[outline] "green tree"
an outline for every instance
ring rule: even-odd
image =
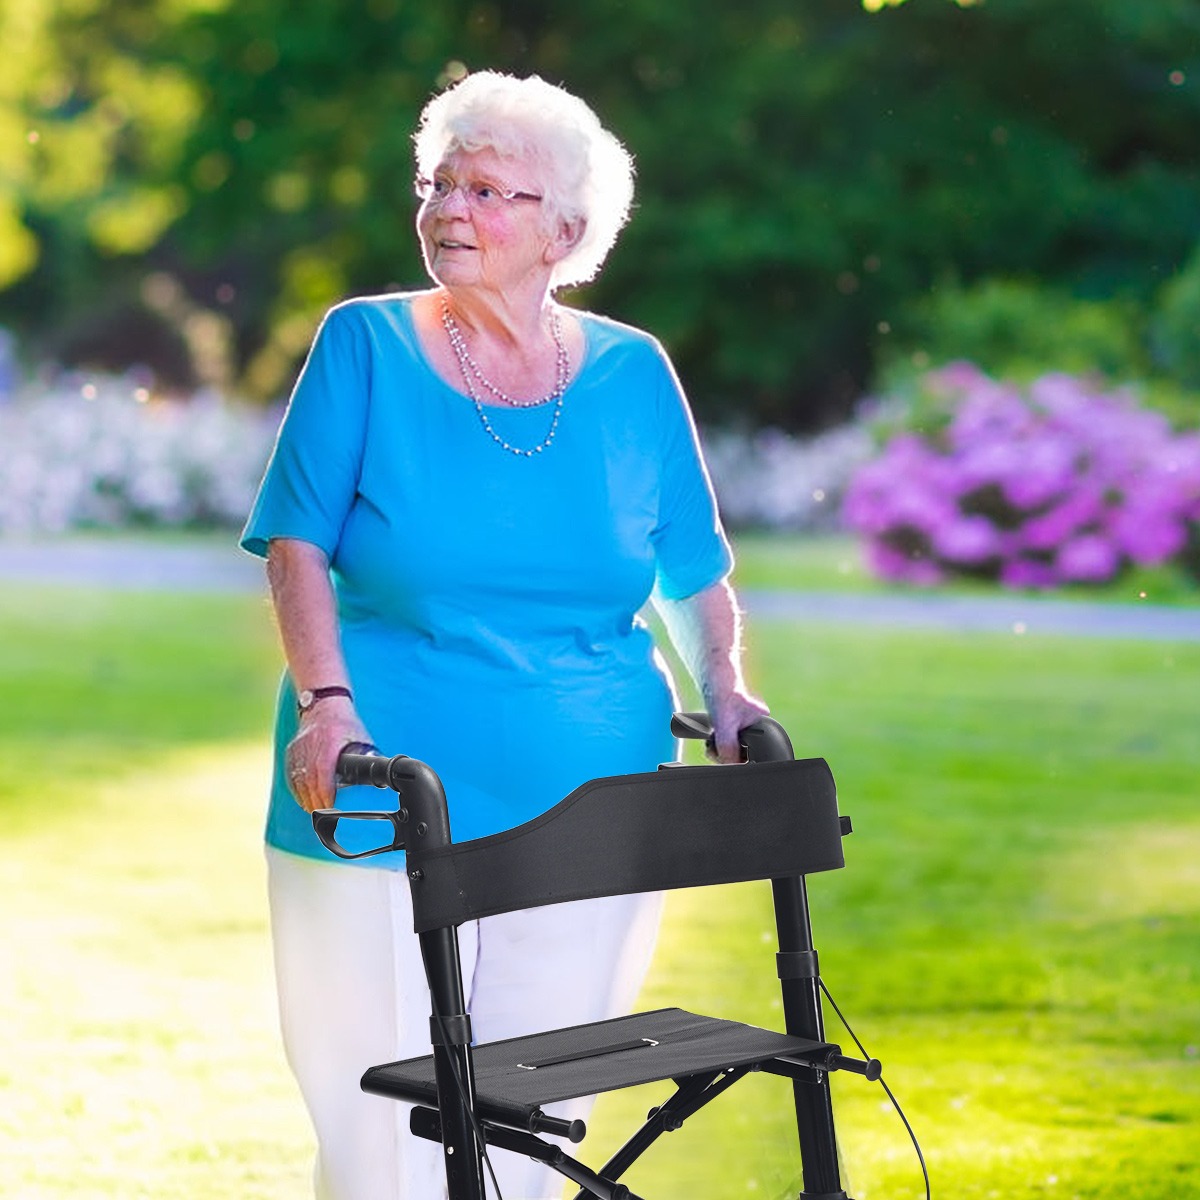
[[[1191,0],[1013,0],[969,7],[943,0],[914,0],[869,12],[844,0],[699,0],[685,7],[662,0],[580,0],[568,7],[537,0],[366,1],[360,5],[274,0],[82,0],[54,21],[61,88],[25,91],[66,131],[117,124],[95,185],[62,199],[20,182],[13,193],[42,244],[42,260],[0,299],[0,318],[40,332],[45,349],[67,354],[89,322],[107,322],[111,349],[121,330],[175,328],[194,362],[206,346],[242,388],[275,395],[286,385],[322,308],[343,294],[420,281],[412,234],[410,131],[427,93],[465,67],[535,71],[586,96],[639,159],[639,208],[603,275],[579,301],[659,331],[674,353],[702,414],[812,427],[842,416],[869,378],[882,344],[936,281],[1040,276],[1066,295],[1144,304],[1200,238],[1200,11]],[[128,98],[117,123],[110,98],[118,84]],[[179,88],[172,101],[154,100],[151,85]]]

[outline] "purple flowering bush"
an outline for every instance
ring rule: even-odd
[[[881,455],[859,469],[848,487],[843,513],[847,525],[867,536],[869,564],[882,577],[928,584],[956,574],[991,578],[1013,588],[1049,588],[1065,583],[1104,583],[1131,565],[1155,566],[1177,558],[1200,577],[1200,431],[1176,432],[1162,414],[1139,407],[1132,393],[1065,374],[1046,374],[1025,387],[995,380],[970,363],[958,362],[928,374],[922,382],[934,418],[918,432],[900,432],[888,441]]]

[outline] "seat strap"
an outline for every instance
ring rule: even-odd
[[[543,1067],[593,1058],[622,1051],[657,1046],[660,1042],[649,1038],[639,1038],[591,1049],[572,1052],[523,1063],[515,1064],[522,1070],[534,1070]]]

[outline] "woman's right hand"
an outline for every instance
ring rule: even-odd
[[[372,740],[349,698],[335,696],[322,699],[300,717],[299,730],[285,750],[285,767],[288,783],[294,797],[304,810],[310,813],[317,809],[332,807],[336,792],[336,762],[343,748],[350,742],[368,743]]]

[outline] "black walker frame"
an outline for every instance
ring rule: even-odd
[[[405,848],[415,921],[430,988],[432,1055],[367,1069],[362,1089],[413,1103],[411,1132],[443,1144],[449,1200],[486,1200],[481,1142],[546,1162],[582,1187],[575,1200],[638,1200],[618,1178],[662,1133],[673,1129],[749,1071],[760,1070],[791,1078],[803,1172],[802,1200],[848,1200],[840,1178],[829,1075],[840,1068],[878,1079],[880,1063],[849,1058],[824,1038],[817,955],[812,943],[805,875],[844,866],[840,838],[850,832],[850,818],[839,816],[833,778],[824,759],[794,760],[789,739],[780,724],[766,717],[741,731],[748,762],[740,766],[663,765],[658,772],[592,780],[535,820],[494,836],[453,844],[444,791],[435,771],[415,759],[344,752],[339,760],[339,780],[391,788],[399,794],[396,812],[315,811],[312,823],[322,843],[346,859]],[[479,1046],[473,1045],[460,970],[457,928],[463,921],[507,911],[591,897],[751,880],[772,880],[785,1032],[781,1034],[671,1009]],[[585,1125],[546,1115],[543,1104],[669,1078],[677,1089],[597,1173],[538,1134],[580,1141]],[[389,844],[352,855],[335,840],[339,820],[382,820],[393,827]],[[708,738],[712,729],[706,714],[676,714],[671,726],[677,737]]]

